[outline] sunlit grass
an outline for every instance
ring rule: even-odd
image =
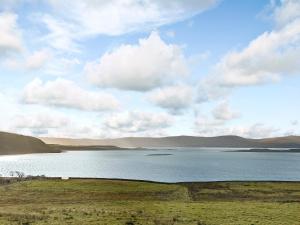
[[[169,225],[183,224],[206,225],[295,225],[300,224],[300,183],[240,182],[233,182],[181,184],[164,184],[141,182],[98,180],[55,180],[46,179],[17,182],[12,184],[0,186],[0,224],[100,224],[115,225],[119,224],[128,225],[138,224]]]

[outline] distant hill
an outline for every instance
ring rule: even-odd
[[[33,153],[44,153],[61,152],[59,151],[54,149],[50,146],[49,146],[39,139],[32,137],[15,134],[3,132],[0,132],[0,155],[24,154]]]
[[[50,144],[71,145],[75,146],[82,145],[109,145],[127,148],[136,148],[141,147],[145,148],[154,147],[225,147],[248,148],[300,148],[300,136],[292,136],[272,138],[260,139],[249,139],[237,136],[229,136],[206,137],[188,136],[181,136],[161,137],[157,138],[145,137],[131,137],[112,139],[75,139],[53,138],[42,138],[43,142]]]
[[[149,148],[162,147],[166,148],[179,147],[222,147],[245,148],[300,148],[300,136],[292,136],[271,138],[259,139],[249,139],[237,136],[198,137],[196,136],[175,136],[154,138],[152,137],[130,137],[111,139],[75,139],[53,138],[41,138],[42,140],[33,137],[4,132],[0,132],[0,155],[24,154],[33,153],[52,153],[70,149],[75,150],[93,149],[98,150],[116,149],[120,150],[123,148]]]
[[[285,137],[270,138],[262,139],[261,138],[260,142],[267,146],[271,145],[272,146],[276,146],[278,145],[289,148],[289,147],[294,148],[298,148],[300,143],[300,136],[287,136]]]

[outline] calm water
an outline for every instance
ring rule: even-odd
[[[300,181],[300,153],[251,153],[225,152],[219,149],[186,149],[162,150],[147,150],[139,151],[135,150],[117,151],[84,151],[68,152],[57,154],[38,154],[11,156],[0,156],[0,173],[4,176],[9,175],[9,171],[21,171],[28,175],[40,175],[64,177],[86,177],[140,179],[169,182],[186,181],[209,181],[232,180],[291,180]]]

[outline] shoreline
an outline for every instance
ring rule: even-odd
[[[53,148],[53,151],[45,152],[33,152],[11,153],[1,153],[0,151],[0,157],[5,156],[16,156],[20,155],[41,154],[53,154],[69,152],[76,152],[83,151],[81,152],[90,151],[162,151],[160,150],[167,151],[171,151],[180,149],[185,147],[163,148],[156,147],[150,148],[137,147],[135,148],[129,148],[113,146],[108,146],[111,148],[107,148],[107,146],[61,146],[54,145],[56,146],[48,145]],[[252,148],[244,149],[246,148],[232,147],[228,149],[237,149],[235,150],[225,150],[229,148],[225,147],[193,147],[191,148],[196,149],[200,151],[204,149],[217,149],[215,148],[225,149],[221,152],[225,152],[248,153],[300,153],[300,149],[296,148],[285,148],[287,149],[279,148]],[[167,153],[165,154],[158,154],[161,155],[170,155]],[[187,147],[189,150],[191,147]],[[152,155],[156,155],[155,153]],[[277,149],[279,150],[274,150]]]
[[[185,184],[212,184],[217,183],[215,184],[230,183],[239,183],[243,184],[248,183],[291,183],[300,184],[300,180],[294,180],[296,181],[290,180],[238,180],[230,180],[208,181],[191,181],[169,182],[157,181],[149,180],[137,179],[115,178],[104,178],[82,177],[56,177],[36,176],[31,176],[27,177],[20,178],[16,177],[0,177],[0,181],[2,179],[7,179],[24,181],[29,180],[59,180],[66,181],[71,180],[69,181],[76,180],[88,180],[93,181],[91,180],[102,181],[110,181],[131,182],[149,183],[158,184],[176,185]]]

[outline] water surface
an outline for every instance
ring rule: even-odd
[[[44,154],[36,154],[9,156],[0,156],[0,173],[4,176],[8,176],[10,171],[19,171],[23,172],[27,175],[44,175],[54,177],[82,177],[105,178],[115,178],[149,180],[169,182],[190,181],[215,181],[238,180],[271,180],[300,181],[300,153],[266,153],[244,152],[225,152],[226,149],[202,149],[189,148],[168,150],[170,149],[150,150],[90,151],[71,151],[62,153]]]

